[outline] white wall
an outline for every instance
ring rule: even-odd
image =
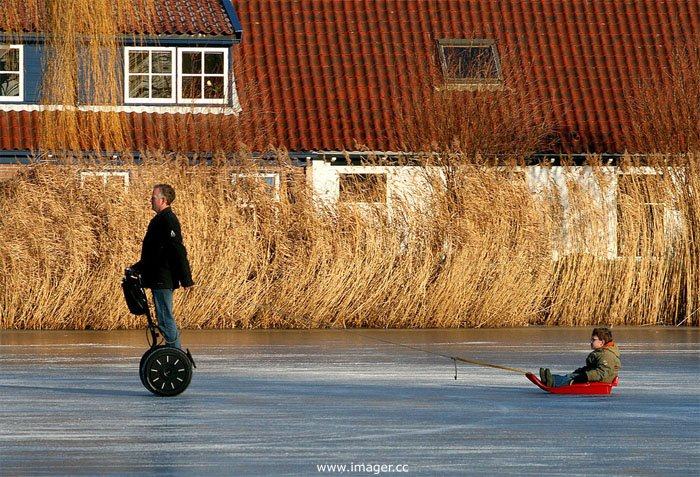
[[[423,208],[428,201],[432,188],[431,181],[443,181],[441,171],[436,167],[402,166],[359,166],[347,165],[337,166],[322,160],[313,160],[307,176],[308,181],[314,195],[314,199],[318,207],[332,208],[339,201],[339,194],[340,174],[386,174],[387,180],[387,196],[386,201],[387,207],[390,211],[396,202],[400,201],[411,207]]]
[[[554,259],[573,253],[585,253],[607,258],[617,258],[617,181],[619,169],[613,166],[526,166],[518,169],[524,170],[527,186],[535,197],[541,197],[543,206],[554,210],[544,210],[555,219],[557,233],[552,238],[552,254]],[[427,208],[433,185],[444,183],[444,173],[436,166],[425,168],[417,166],[357,166],[349,165],[337,166],[322,160],[314,160],[308,170],[307,180],[313,192],[318,209],[332,209],[339,200],[339,175],[357,173],[382,173],[387,175],[387,208],[391,214],[393,204],[400,201],[410,207]],[[669,223],[679,222],[678,213],[668,209],[665,214]],[[654,173],[653,169],[640,167],[626,171],[644,174]],[[599,220],[590,220],[595,216]]]

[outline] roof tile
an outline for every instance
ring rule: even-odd
[[[370,2],[360,0],[293,2],[281,0],[234,0],[247,36],[235,52],[240,84],[267,76],[275,80],[259,82],[285,124],[278,124],[278,138],[287,148],[300,150],[353,148],[356,142],[378,150],[396,149],[400,142],[391,124],[395,114],[386,98],[424,87],[414,67],[435,61],[435,41],[439,38],[494,38],[500,48],[518,51],[524,64],[532,64],[533,81],[546,106],[539,112],[570,137],[581,137],[575,147],[598,152],[619,152],[630,121],[618,99],[636,79],[647,76],[650,70],[668,67],[670,51],[689,36],[700,37],[700,2],[696,0],[502,0],[410,0],[378,0]],[[270,48],[264,58],[256,53],[257,45],[268,42],[283,43],[285,48]],[[291,81],[292,88],[278,87],[300,76],[302,81]],[[306,104],[302,115],[295,110]],[[575,145],[561,144],[566,151]]]
[[[235,29],[230,20],[222,2],[231,0],[153,0],[156,16],[153,20],[153,24],[147,27],[136,22],[121,33],[138,34],[167,35],[193,35],[197,34],[223,36],[230,36],[235,34]],[[41,32],[44,28],[41,24],[43,20],[41,14],[37,15],[30,9],[22,9],[17,12],[20,16],[18,25],[14,18],[5,15],[0,16],[0,31]],[[133,0],[136,9],[142,0]]]
[[[243,42],[234,48],[235,78],[245,105],[246,85],[255,85],[258,107],[275,119],[266,141],[293,150],[326,150],[355,149],[358,143],[375,150],[396,150],[402,142],[394,123],[398,112],[391,107],[397,96],[422,91],[430,85],[419,73],[422,65],[435,65],[437,38],[493,38],[501,51],[516,51],[529,70],[542,104],[535,113],[552,122],[561,133],[563,152],[621,152],[626,145],[622,142],[632,127],[622,99],[633,82],[669,67],[671,51],[690,38],[700,38],[700,0],[409,0],[233,0],[245,33]],[[203,148],[206,144],[191,135],[216,120],[186,115],[129,115],[133,127],[133,148],[160,146],[172,149]],[[156,0],[162,3],[159,32],[190,33],[206,26],[209,32],[230,32],[231,25],[214,19],[223,19],[220,0]],[[37,140],[23,135],[19,113],[0,113],[0,143],[4,149],[26,149],[36,146]],[[32,125],[38,124],[36,113],[31,114]]]

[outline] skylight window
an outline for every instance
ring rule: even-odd
[[[502,79],[500,63],[496,46],[494,40],[482,39],[442,39],[438,41],[439,56],[444,77],[448,85],[465,86],[500,84]]]

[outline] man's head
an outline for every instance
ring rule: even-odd
[[[153,189],[151,199],[151,206],[152,210],[158,213],[170,206],[175,199],[175,192],[172,186],[168,184],[156,184]]]
[[[610,329],[606,327],[599,327],[593,329],[591,337],[591,349],[597,349],[601,348],[613,340],[612,333]]]

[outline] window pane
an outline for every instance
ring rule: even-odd
[[[224,53],[205,53],[205,73],[210,74],[224,74]]]
[[[149,98],[149,91],[148,76],[130,75],[129,78],[129,98]]]
[[[201,56],[201,52],[184,52],[182,55],[182,73],[187,74],[202,74]]]
[[[152,98],[172,98],[172,84],[171,77],[169,76],[154,75],[152,78]]]
[[[129,54],[129,69],[130,73],[148,73],[148,61],[149,55],[147,51],[131,51]]]
[[[208,99],[224,99],[224,81],[223,77],[218,76],[218,77],[205,76],[205,80],[204,97]]]
[[[498,74],[493,49],[489,46],[467,46],[463,47],[445,46],[443,50],[444,53],[448,76],[455,78],[472,78],[476,79],[497,78]]]
[[[0,74],[0,96],[19,97],[19,74]]]
[[[172,56],[170,52],[152,52],[152,73],[172,73]]]
[[[200,99],[201,97],[202,77],[183,77],[182,82],[182,97],[186,99]]]
[[[663,181],[663,176],[655,174],[627,174],[618,176],[617,205],[618,222],[617,227],[617,236],[618,256],[651,256],[662,253],[664,249],[665,230],[664,218],[667,198]]]
[[[14,71],[19,72],[19,49],[14,48],[8,49],[2,49],[0,46],[0,71]]]
[[[276,176],[264,176],[263,179],[269,188],[274,189],[276,181]]]

